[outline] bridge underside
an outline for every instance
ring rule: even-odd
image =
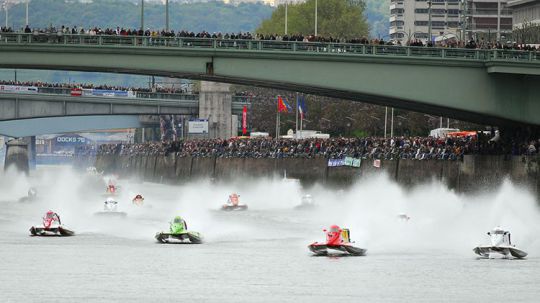
[[[113,116],[109,115],[97,116],[57,117],[27,119],[4,121],[0,121],[0,135],[18,138],[23,137],[49,134],[84,131],[131,128],[138,128],[142,126],[139,117],[134,115],[117,115]]]
[[[505,72],[504,63],[496,64],[458,59],[404,58],[388,56],[361,56],[335,55],[323,53],[306,55],[275,51],[264,52],[188,49],[154,48],[132,48],[52,45],[48,46],[3,46],[0,52],[0,67],[15,68],[125,73],[196,79],[283,89],[395,107],[491,125],[540,125],[540,88],[539,63],[516,63],[511,73]]]

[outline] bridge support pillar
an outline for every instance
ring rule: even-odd
[[[28,151],[29,169],[31,170],[35,170],[36,166],[36,136],[31,136],[29,137],[24,137],[24,142],[26,142],[28,147]]]
[[[209,131],[208,138],[229,138],[234,135],[231,130],[232,120],[232,94],[230,91],[230,84],[202,81],[199,96],[199,118],[209,120]]]
[[[10,141],[6,143],[6,149],[4,169],[7,170],[13,165],[18,172],[23,172],[28,175],[29,171],[28,143],[21,139],[16,139]]]

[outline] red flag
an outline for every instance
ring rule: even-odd
[[[277,98],[278,104],[278,112],[288,112],[290,106],[282,96],[278,96]]]
[[[245,135],[246,135],[247,131],[247,106],[245,106],[243,107],[242,118],[242,134]]]

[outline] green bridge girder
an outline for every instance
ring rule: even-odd
[[[149,43],[137,44],[134,37],[132,45],[105,45],[38,43],[0,43],[0,68],[15,68],[125,73],[195,79],[279,88],[396,107],[492,125],[517,124],[540,125],[540,57],[539,53],[463,50],[463,57],[457,56],[459,50],[426,49],[436,55],[424,55],[426,48],[418,56],[410,55],[418,51],[414,48],[396,48],[380,46],[366,52],[370,45],[357,52],[347,52],[335,45],[321,46],[315,43],[311,49],[299,43],[284,50],[280,48],[272,49],[261,47],[259,42],[246,48],[220,47],[214,41],[208,48],[180,42],[175,46],[145,46]]]

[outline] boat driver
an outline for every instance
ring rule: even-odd
[[[229,200],[228,198],[227,204],[234,206],[238,206],[239,202],[239,195],[235,193],[229,195]]]
[[[61,221],[59,215],[51,210],[50,210],[46,213],[45,218],[46,219],[53,219],[53,221],[57,221],[61,226]]]
[[[132,203],[137,205],[139,206],[143,204],[144,198],[143,199],[142,195],[138,194],[133,198]]]

